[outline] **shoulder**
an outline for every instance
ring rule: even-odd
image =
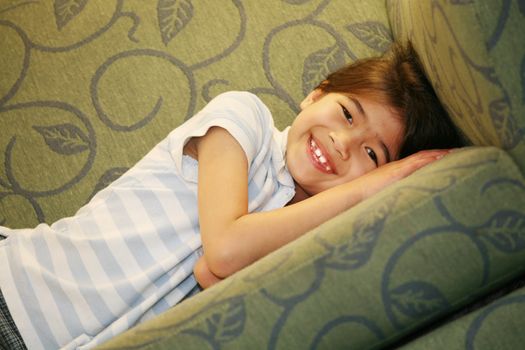
[[[242,147],[246,154],[249,161],[255,158],[270,140],[274,129],[273,119],[269,110],[257,96],[249,92],[231,91],[219,95],[214,98],[201,110],[194,116],[172,132],[169,136],[169,150],[174,154],[175,162],[179,165],[184,146],[192,137],[201,137],[207,134],[208,130],[213,127],[221,127],[230,133]]]
[[[258,96],[252,93],[245,91],[229,91],[218,95],[207,104],[202,111],[206,114],[207,112],[218,113],[222,112],[235,115],[242,120],[249,121],[251,118],[255,123],[267,125],[270,121],[273,126],[273,119],[271,113],[268,108]]]
[[[264,104],[257,95],[247,91],[227,91],[229,92],[224,92],[218,95],[211,100],[210,103],[217,101],[236,101],[240,103],[244,103],[248,104],[252,103],[259,104]]]
[[[257,148],[261,147],[267,138],[269,134],[273,133],[274,125],[273,116],[267,107],[260,98],[250,92],[238,91],[231,91],[222,93],[214,98],[194,117],[196,119],[192,123],[200,124],[205,123],[215,126],[221,126],[234,134],[234,136],[242,134]]]

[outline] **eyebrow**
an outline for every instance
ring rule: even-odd
[[[359,111],[365,118],[369,118],[368,117],[360,102],[356,98],[352,97],[349,98],[352,100]]]
[[[350,97],[350,98],[355,105],[358,110],[365,120],[368,120],[368,116],[365,111],[358,99],[354,97]],[[386,161],[388,164],[391,160],[391,156],[389,151],[386,145],[381,138],[379,138],[380,144],[384,154]]]

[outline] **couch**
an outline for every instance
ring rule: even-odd
[[[399,182],[211,288],[185,300],[161,316],[137,326],[103,345],[104,349],[518,349],[524,342],[525,289],[522,285],[525,263],[525,2],[521,0],[244,0],[193,1],[189,0],[79,0],[0,1],[0,225],[16,228],[51,222],[74,213],[97,192],[125,172],[172,129],[190,117],[216,95],[227,90],[247,90],[258,94],[273,112],[278,129],[289,125],[297,113],[299,102],[327,72],[347,62],[384,52],[393,40],[411,40],[436,91],[454,121],[471,143]]]

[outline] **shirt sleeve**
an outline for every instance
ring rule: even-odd
[[[268,109],[258,97],[248,92],[238,92],[234,91],[221,94],[214,98],[199,112],[183,124],[171,132],[169,136],[169,151],[179,172],[184,175],[183,146],[193,137],[204,136],[211,127],[218,126],[227,130],[237,141],[241,146],[246,155],[249,166],[254,161],[259,151],[270,138],[273,130],[273,119]],[[185,179],[189,181],[194,181],[194,179]]]

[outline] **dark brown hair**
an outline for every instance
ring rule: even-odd
[[[426,77],[418,57],[411,43],[405,45],[394,43],[389,50],[383,56],[363,59],[357,61],[330,74],[317,88],[326,93],[335,92],[350,95],[354,94],[367,96],[392,107],[404,122],[405,126],[405,133],[398,157],[402,158],[423,149],[435,149],[459,147],[465,145],[466,141],[454,125],[438,98],[432,86]]]

